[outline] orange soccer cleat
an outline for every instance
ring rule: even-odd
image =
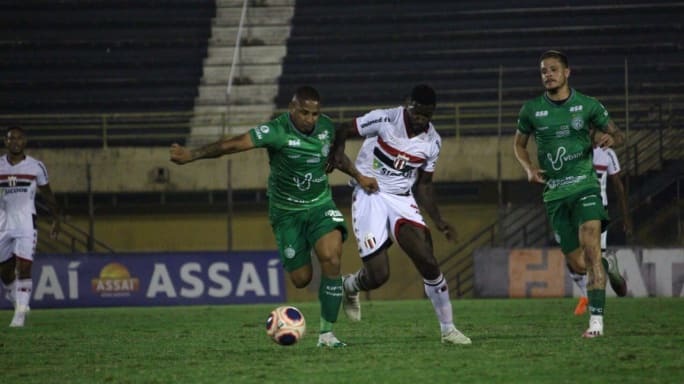
[[[579,316],[585,314],[586,312],[587,307],[588,303],[588,298],[584,296],[580,297],[576,307],[574,311],[574,315]]]

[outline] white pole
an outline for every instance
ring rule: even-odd
[[[248,0],[244,0],[238,29],[236,39],[233,55],[226,91],[226,104],[228,105],[232,89],[233,78],[234,76],[236,65],[239,59],[239,52],[241,44],[241,36],[246,15]]]

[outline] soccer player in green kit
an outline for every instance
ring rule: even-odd
[[[539,61],[542,82],[546,90],[544,94],[525,103],[520,110],[514,142],[514,154],[526,172],[529,182],[545,184],[543,199],[548,216],[569,268],[573,273],[580,274],[587,273],[588,279],[587,283],[590,314],[589,327],[583,334],[584,339],[603,336],[603,317],[605,302],[606,271],[611,279],[623,279],[617,270],[608,270],[608,264],[601,256],[600,240],[602,221],[608,221],[608,216],[602,204],[600,188],[592,162],[593,145],[591,131],[599,129],[597,143],[601,148],[624,144],[624,135],[612,121],[603,105],[596,100],[569,87],[568,80],[570,73],[567,57],[561,52],[552,50],[543,53]],[[527,147],[529,136],[533,134],[537,145],[538,167],[531,162]]]
[[[288,112],[241,135],[225,139],[191,150],[174,143],[170,149],[170,158],[174,163],[183,164],[199,159],[212,158],[258,148],[267,148],[269,156],[270,172],[268,183],[269,217],[279,250],[280,258],[294,285],[298,288],[304,288],[310,283],[313,274],[311,260],[312,249],[319,260],[321,268],[321,277],[318,297],[321,305],[320,332],[318,342],[319,347],[339,348],[347,345],[334,337],[332,327],[338,316],[343,294],[340,270],[341,266],[342,242],[347,238],[347,230],[343,216],[333,201],[327,175],[325,171],[329,150],[335,136],[335,128],[330,118],[320,113],[320,97],[316,89],[308,86],[298,88],[289,105]],[[366,177],[353,168],[352,174],[359,184],[372,191],[378,188],[375,179]]]

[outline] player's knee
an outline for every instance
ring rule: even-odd
[[[291,276],[291,280],[295,287],[299,289],[306,287],[310,283],[312,279],[311,276]]]

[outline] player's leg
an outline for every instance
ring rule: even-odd
[[[587,270],[587,290],[589,303],[588,305],[590,314],[589,327],[582,335],[586,338],[591,338],[603,335],[603,317],[604,313],[607,263],[601,256],[600,234],[601,234],[602,221],[608,220],[608,215],[604,208],[598,191],[590,191],[576,195],[572,209],[572,222],[579,223],[578,234],[579,246],[584,259]]]
[[[14,307],[15,305],[15,290],[14,290],[16,279],[16,258],[13,253],[14,251],[14,239],[6,232],[0,232],[0,280],[2,284],[5,298],[11,302]]]
[[[582,250],[587,267],[588,285],[587,283],[589,304],[590,318],[589,327],[582,336],[586,338],[591,338],[603,335],[603,318],[605,303],[606,269],[602,261],[600,250],[600,221],[596,220],[591,220],[581,224],[579,230],[579,237]]]
[[[346,344],[338,340],[332,332],[333,325],[337,320],[342,301],[343,293],[341,273],[342,242],[347,238],[347,232],[342,213],[336,207],[332,201],[314,209],[310,210],[307,214],[308,227],[306,236],[309,243],[314,245],[314,252],[320,262],[321,274],[318,296],[321,308],[320,324],[318,346],[336,348],[345,346]]]
[[[431,301],[439,322],[443,343],[456,344],[471,344],[471,340],[460,332],[454,325],[452,307],[447,282],[440,269],[439,264],[434,255],[432,239],[429,230],[420,222],[409,221],[397,222],[397,241],[402,249],[406,252],[423,278],[424,282],[424,291]]]
[[[585,314],[588,303],[588,299],[586,289],[587,280],[586,273],[586,266],[583,254],[581,250],[577,233],[578,229],[571,216],[573,211],[565,198],[560,200],[546,202],[545,206],[549,220],[553,229],[556,241],[560,244],[563,253],[565,257],[567,269],[571,278],[580,291],[580,297],[574,311],[575,316]]]
[[[607,250],[607,232],[605,229],[601,234],[601,250],[602,256],[606,261],[608,266],[607,270],[609,282],[611,287],[618,297],[624,297],[627,293],[627,286],[626,281],[622,275],[621,275],[615,250]]]
[[[375,289],[383,285],[389,279],[389,263],[387,250],[391,243],[387,229],[388,221],[386,200],[386,194],[380,192],[369,194],[358,187],[354,189],[352,207],[353,227],[363,265],[360,269],[353,273],[343,276],[344,296],[342,306],[347,317],[353,321],[361,321],[361,310],[359,292]]]
[[[13,327],[24,327],[25,319],[30,309],[30,301],[32,293],[33,284],[31,272],[37,237],[37,231],[33,231],[31,235],[16,238],[14,244],[14,253],[16,260],[16,271],[17,277],[14,288],[14,294],[16,302],[14,316],[10,326]]]
[[[0,280],[2,283],[4,295],[7,300],[11,302],[14,307],[15,305],[15,294],[16,272],[16,257],[12,254],[9,258],[3,261],[0,261]]]

